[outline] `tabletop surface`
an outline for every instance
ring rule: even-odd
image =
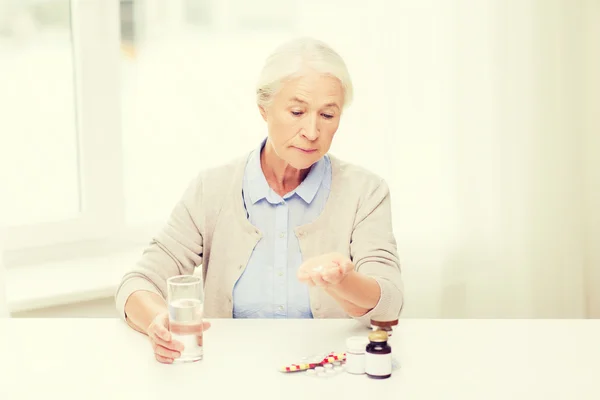
[[[303,357],[331,351],[345,351],[345,338],[356,335],[368,336],[369,330],[350,320],[211,320],[212,326],[204,335],[204,360],[195,363],[166,365],[155,362],[148,339],[117,319],[0,319],[0,399],[34,399],[57,395],[62,399],[193,399],[216,398],[305,399],[309,398],[470,399],[600,399],[600,371],[600,320],[402,320],[390,340],[394,356],[400,365],[389,379],[379,381],[346,373],[327,378],[311,377],[304,373],[284,373],[277,371],[280,366],[298,361]]]

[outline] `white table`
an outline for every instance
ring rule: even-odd
[[[105,319],[0,319],[0,399],[182,399],[307,399],[311,398],[384,399],[600,399],[600,321],[587,320],[539,321],[481,320],[403,320],[391,339],[394,355],[402,364],[390,379],[378,381],[362,376],[340,375],[327,379],[312,378],[301,373],[285,374],[277,371],[278,366],[310,354],[344,349],[345,337],[369,332],[351,320],[213,320],[211,329],[205,333],[205,357],[201,362],[176,365],[164,365],[155,361],[146,337],[128,328],[121,320]]]

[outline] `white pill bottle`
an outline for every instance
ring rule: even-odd
[[[366,347],[369,343],[369,339],[367,337],[356,336],[346,339],[346,354],[345,369],[347,373],[359,375],[365,373],[365,359]]]

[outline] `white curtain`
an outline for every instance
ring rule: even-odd
[[[387,75],[397,96],[394,112],[395,129],[388,131],[387,149],[393,149],[391,178],[395,197],[395,222],[405,263],[408,316],[476,317],[585,317],[591,293],[599,289],[586,278],[586,268],[597,272],[598,260],[591,234],[598,238],[597,202],[591,200],[598,189],[598,119],[588,107],[597,91],[588,86],[588,79],[600,72],[588,68],[584,57],[599,46],[597,26],[600,22],[597,4],[574,1],[496,1],[462,0],[453,2],[435,1],[423,2],[410,13],[388,13],[397,24],[384,24],[400,30],[386,46],[392,68]],[[596,36],[582,28],[596,26]]]

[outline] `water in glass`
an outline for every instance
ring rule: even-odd
[[[184,345],[184,349],[181,353],[180,361],[194,361],[202,359],[203,354],[202,341],[202,302],[195,299],[181,299],[173,301],[170,305],[170,330],[172,335],[172,339],[180,342]]]
[[[184,362],[197,361],[203,359],[203,294],[201,280],[190,276],[182,276],[172,278],[168,280],[169,292],[169,329],[173,339],[182,343],[184,347],[180,357],[174,360],[177,362]]]

